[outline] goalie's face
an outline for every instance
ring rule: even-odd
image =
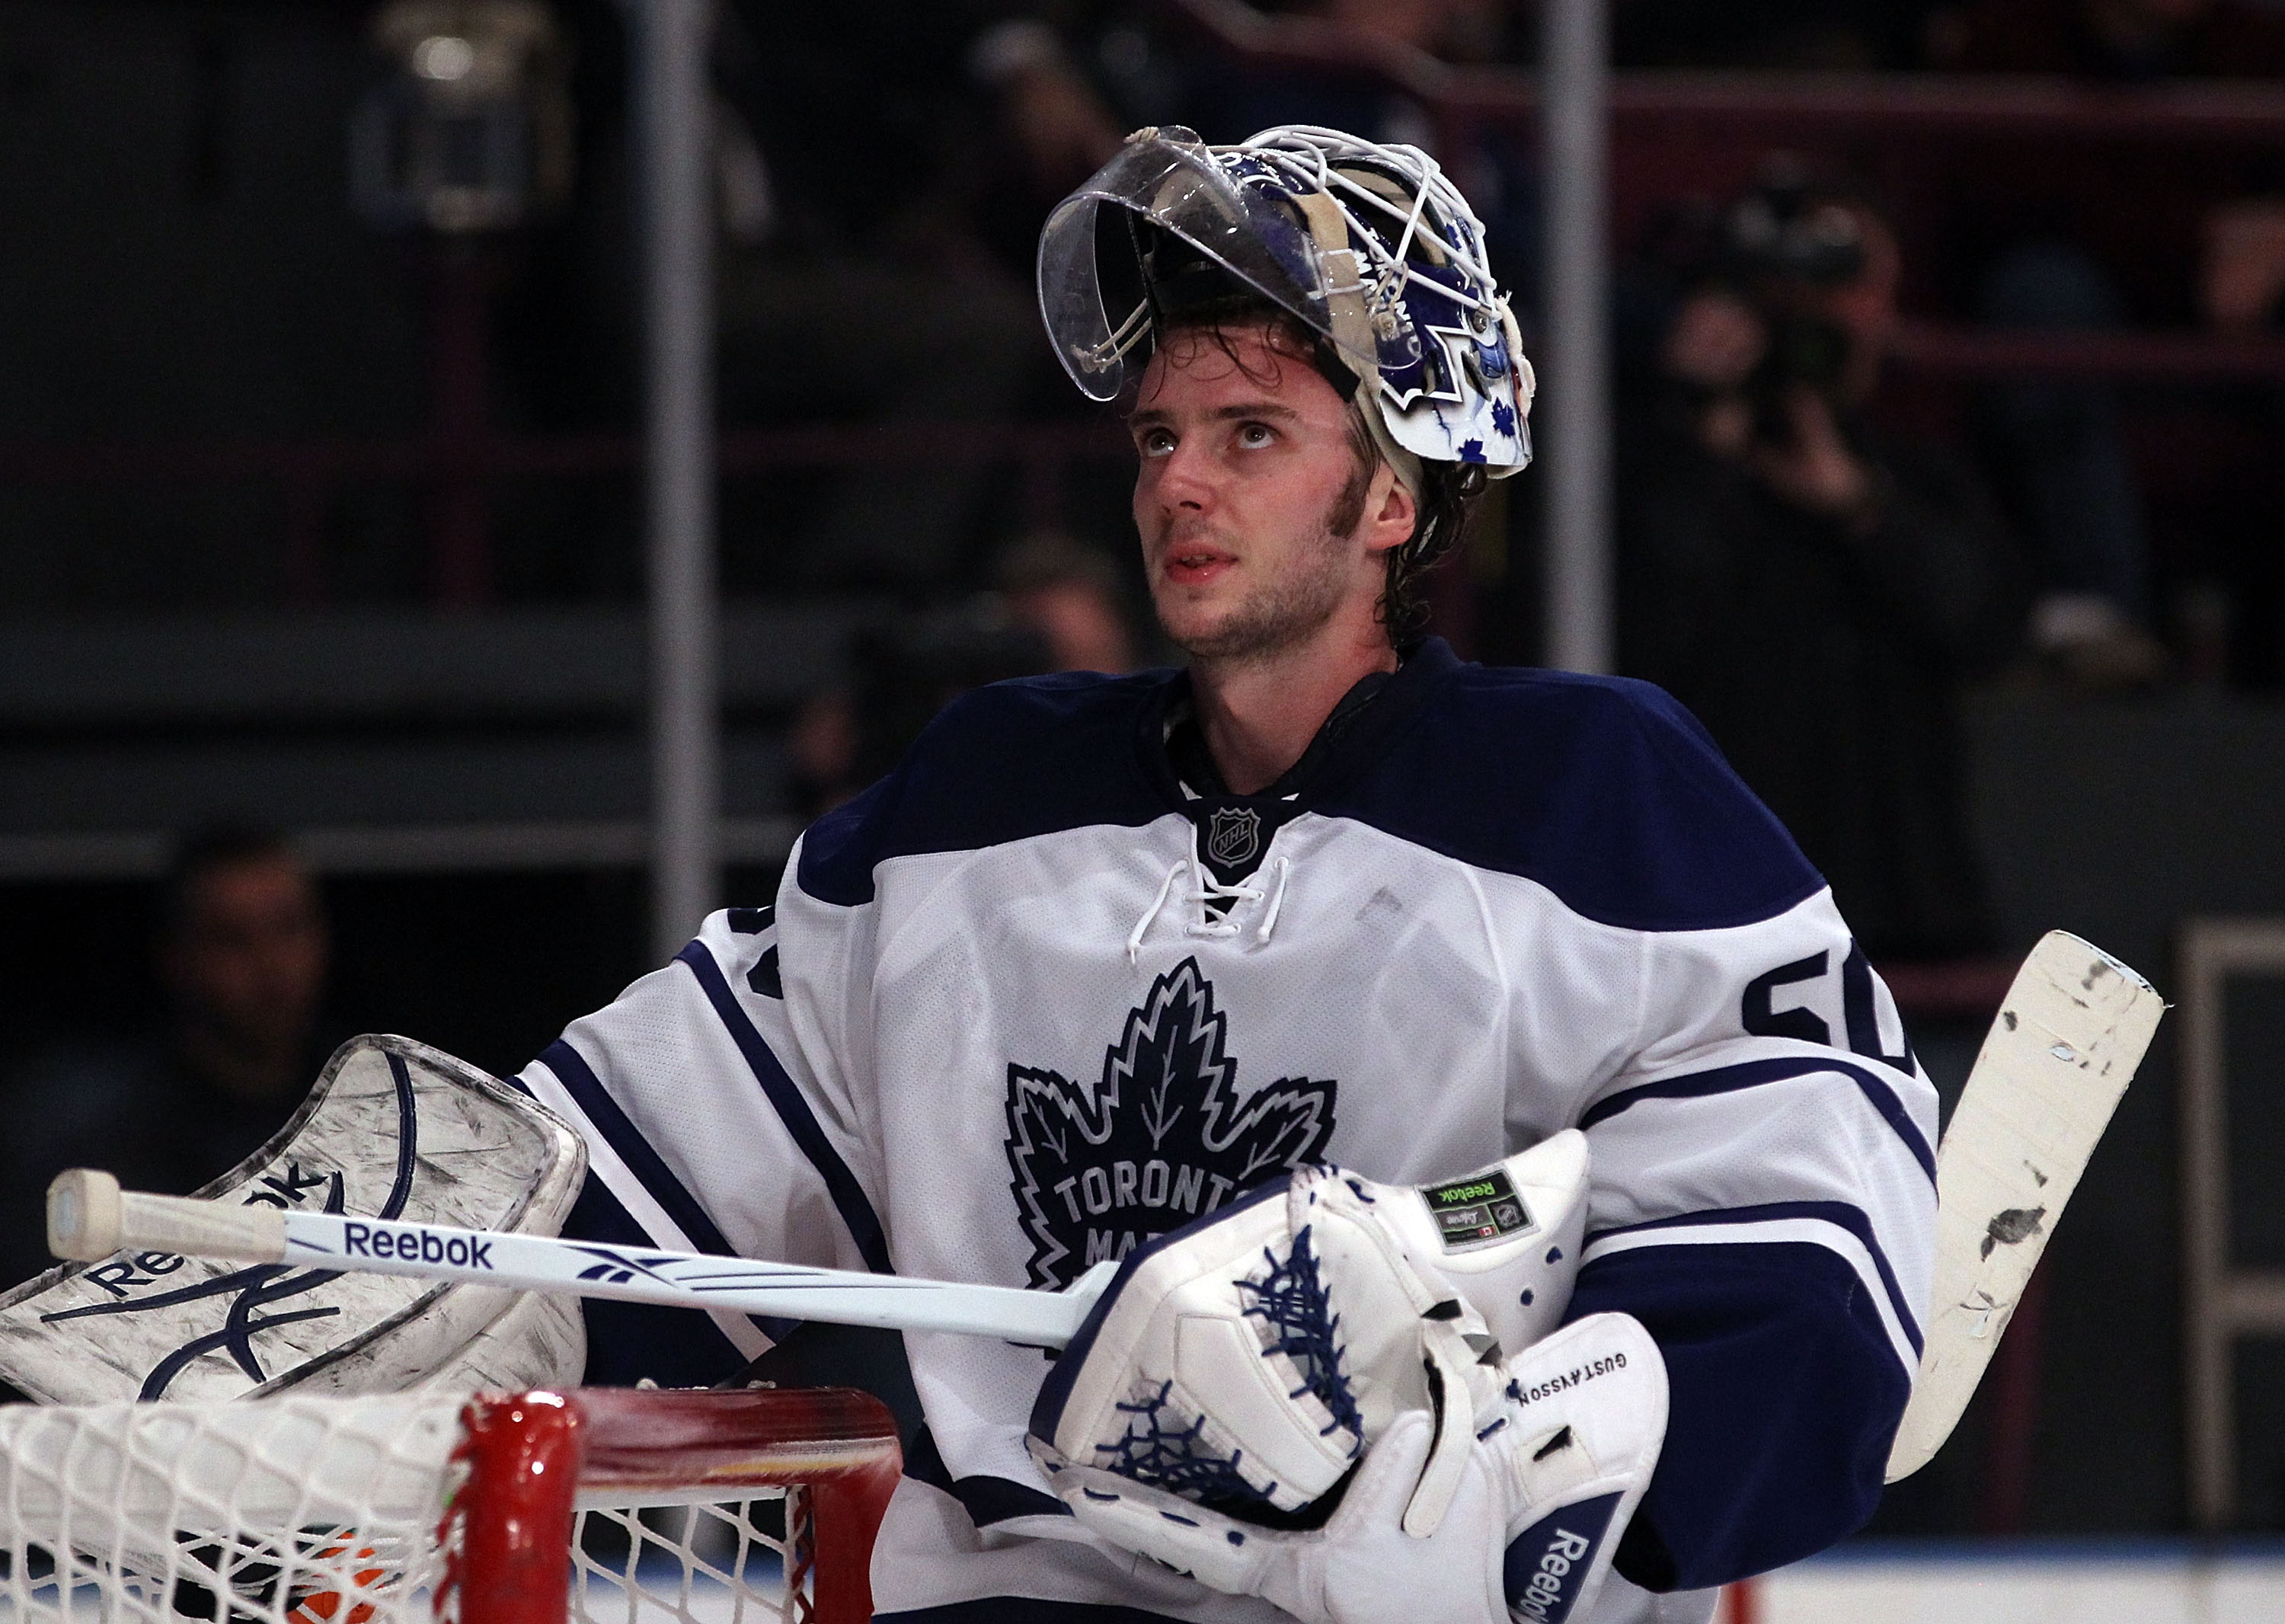
[[[1140,459],[1133,506],[1155,608],[1169,638],[1198,660],[1260,661],[1329,637],[1384,638],[1374,621],[1389,550],[1410,537],[1415,516],[1412,500],[1354,423],[1348,402],[1275,328],[1264,326],[1174,331],[1147,366],[1128,425]]]

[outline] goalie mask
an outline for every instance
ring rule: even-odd
[[[1417,496],[1422,462],[1477,466],[1493,478],[1515,474],[1531,459],[1527,420],[1535,386],[1507,302],[1492,281],[1477,217],[1431,157],[1411,145],[1375,144],[1314,126],[1274,127],[1233,146],[1207,146],[1190,130],[1173,126],[1137,130],[1118,155],[1056,208],[1041,235],[1037,275],[1043,317],[1058,358],[1082,391],[1095,400],[1114,399],[1167,326],[1229,309],[1233,298],[1258,298],[1293,315],[1321,340],[1321,353],[1352,375],[1370,408],[1362,414],[1383,453]]]

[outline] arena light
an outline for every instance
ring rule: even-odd
[[[392,70],[360,103],[351,124],[352,198],[361,215],[381,230],[426,229],[453,235],[508,231],[545,216],[568,195],[571,173],[571,115],[566,50],[556,22],[540,0],[392,0],[375,14],[370,37]]]

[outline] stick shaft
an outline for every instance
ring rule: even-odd
[[[954,1331],[1061,1347],[1074,1335],[1088,1306],[1059,1294],[781,1264],[740,1258],[640,1250],[530,1235],[495,1234],[310,1213],[286,1213],[287,1261],[667,1305],[913,1330]]]
[[[1092,1303],[1094,1291],[1051,1292],[788,1265],[739,1258],[622,1247],[540,1236],[498,1233],[123,1192],[106,1175],[75,1170],[59,1178],[51,1192],[51,1243],[59,1255],[94,1259],[122,1250],[154,1250],[697,1308],[909,1330],[951,1331],[1054,1348],[1068,1344]],[[59,1221],[58,1195],[72,1191]]]

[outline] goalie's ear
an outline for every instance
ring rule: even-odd
[[[577,1381],[584,1361],[584,1332],[576,1299],[278,1265],[247,1266],[145,1251],[52,1270],[0,1296],[0,1379],[37,1402],[88,1403],[140,1399],[220,1400],[282,1392],[382,1393],[421,1385],[516,1388]],[[288,1123],[246,1162],[193,1193],[208,1199],[542,1235],[557,1233],[585,1181],[586,1149],[576,1132],[523,1092],[456,1058],[404,1037],[367,1034],[342,1045]]]

